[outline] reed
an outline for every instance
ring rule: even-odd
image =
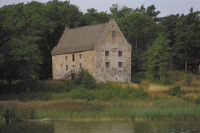
[[[103,121],[112,120],[196,120],[200,118],[200,107],[195,104],[190,104],[183,100],[171,99],[162,99],[154,100],[150,102],[145,101],[137,100],[133,102],[129,101],[112,101],[106,102],[92,101],[88,102],[84,100],[76,100],[64,99],[66,100],[50,101],[38,101],[30,102],[10,101],[0,102],[0,107],[10,109],[13,115],[12,116],[12,120],[25,119],[31,119],[29,118],[40,119],[46,118],[59,119],[80,120],[105,120]],[[2,109],[0,113],[3,114]],[[14,116],[18,117],[14,119]]]

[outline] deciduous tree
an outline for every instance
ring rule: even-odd
[[[147,53],[147,61],[145,65],[146,66],[146,70],[145,75],[148,79],[152,80],[159,79],[169,70],[171,69],[172,63],[172,59],[173,55],[172,53],[172,49],[169,45],[169,40],[167,40],[165,36],[161,35],[159,35],[159,36],[154,42],[152,46],[148,49],[146,55]]]

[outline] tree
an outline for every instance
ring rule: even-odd
[[[174,47],[176,40],[176,35],[174,33],[175,27],[176,29],[176,24],[179,20],[180,19],[180,15],[178,14],[174,15],[170,14],[170,15],[164,17],[160,19],[161,21],[161,23],[164,27],[164,31],[166,38],[167,39],[171,42],[169,42],[170,47]],[[183,66],[180,64],[183,64],[179,62],[179,60],[175,54],[174,55],[173,59],[174,58],[173,62],[174,61],[174,63],[173,63],[175,68],[177,69],[178,67]]]
[[[156,24],[153,19],[142,11],[138,9],[136,9],[131,13],[122,18],[117,19],[117,22],[120,28],[124,35],[127,40],[133,47],[132,47],[134,51],[135,57],[137,59],[137,63],[139,62],[140,58],[141,55],[144,54],[147,49],[151,46],[153,41],[157,36],[158,32],[162,32],[163,28],[160,24]],[[136,65],[139,66],[139,64]]]
[[[180,17],[179,14],[174,15],[170,14],[170,15],[163,17],[159,20],[161,20],[161,23],[164,27],[164,32],[167,39],[170,40],[170,45],[172,48],[175,43],[176,36],[174,34],[174,29],[176,28],[176,24],[178,21]]]
[[[38,80],[38,72],[40,68],[39,66],[42,62],[42,58],[40,52],[37,47],[37,44],[34,43],[36,38],[22,35],[21,38],[18,38],[14,37],[7,42],[1,47],[0,46],[0,51],[3,55],[5,61],[4,61],[2,66],[0,68],[0,75],[2,75],[1,79],[2,78],[8,80],[10,85],[12,80],[19,80],[23,81],[27,83]]]
[[[118,4],[113,4],[111,8],[110,6],[110,10],[112,17],[116,19],[124,17],[127,15],[128,15],[134,10],[131,8],[127,8],[129,7],[124,6],[120,8]]]
[[[153,45],[148,49],[146,53],[147,55],[146,69],[145,75],[148,79],[153,80],[157,79],[161,79],[161,78],[167,71],[171,69],[172,63],[172,56],[173,56],[172,52],[172,48],[170,48],[169,44],[169,40],[166,39],[166,37],[160,34],[158,38],[154,41]]]
[[[200,34],[200,26],[199,12],[190,12],[189,14],[185,16],[183,15],[182,14],[179,20],[176,24],[176,27],[174,31],[174,35],[176,36],[176,41],[173,48],[177,58],[181,64],[184,62],[185,62],[185,71],[187,71],[187,60],[191,58],[199,57],[200,55],[200,42],[199,38]]]
[[[159,22],[159,18],[156,16],[160,14],[160,11],[155,11],[156,7],[153,5],[150,6],[148,6],[146,10],[147,15],[151,17],[152,17],[152,18],[156,23]]]
[[[0,54],[1,52],[0,59],[1,60],[0,67],[0,78],[9,81],[9,85],[11,85],[11,81],[14,80],[19,80],[23,81],[27,83],[37,80],[38,78],[39,65],[42,63],[42,59],[40,51],[39,51],[36,43],[39,39],[39,37],[35,34],[37,30],[31,30],[34,32],[29,32],[28,27],[27,20],[23,12],[25,6],[22,2],[18,4],[10,5],[0,8],[1,16],[2,20],[0,22],[0,28],[2,29],[0,32],[2,34],[2,38],[0,40]]]
[[[86,25],[91,25],[104,23],[109,21],[111,17],[112,16],[106,13],[107,12],[102,12],[98,13],[96,9],[92,8],[91,9],[87,9],[87,11],[83,16],[83,23]]]

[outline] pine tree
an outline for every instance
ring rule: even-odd
[[[200,55],[200,38],[199,40],[200,34],[200,25],[199,12],[190,12],[189,14],[185,16],[183,15],[181,16],[179,21],[176,23],[176,27],[174,31],[174,35],[176,36],[176,41],[173,48],[174,48],[174,52],[175,52],[177,57],[180,62],[181,63],[185,62],[185,71],[187,71],[187,60],[192,58],[199,57]]]

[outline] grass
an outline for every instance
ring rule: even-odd
[[[74,84],[73,81],[52,81],[40,82],[31,85],[31,89],[30,93],[22,92],[17,94],[13,93],[6,95],[1,95],[0,100],[0,117],[4,116],[8,109],[11,121],[16,121],[19,119],[41,119],[45,118],[77,120],[115,120],[195,120],[200,118],[200,108],[198,105],[200,104],[199,81],[193,78],[192,79],[184,78],[187,74],[180,72],[176,72],[173,77],[174,83],[170,85],[157,84],[144,78],[142,76],[137,79],[139,84],[133,83],[119,83],[115,82],[97,83],[93,89],[88,89],[81,85]],[[168,90],[173,88],[179,85],[178,93],[176,95],[172,95]],[[20,83],[15,83],[15,89],[19,89]],[[182,85],[185,80],[192,83],[187,83],[187,85]]]
[[[144,101],[137,101],[133,102],[127,101],[121,101],[115,102],[111,101],[109,102],[105,102],[93,101],[89,102],[82,100],[76,100],[64,99],[66,100],[51,101],[47,101],[39,102],[41,101],[33,102],[27,102],[13,101],[9,102],[9,106],[14,104],[16,105],[13,110],[17,110],[18,118],[23,119],[42,119],[46,118],[57,119],[66,119],[75,121],[79,120],[83,120],[87,121],[92,120],[99,120],[103,121],[114,120],[196,120],[200,118],[200,107],[194,104],[190,104],[183,100],[175,100],[171,99],[171,100],[166,99],[154,100],[150,102]],[[4,107],[8,105],[8,102],[0,102],[0,105]]]

